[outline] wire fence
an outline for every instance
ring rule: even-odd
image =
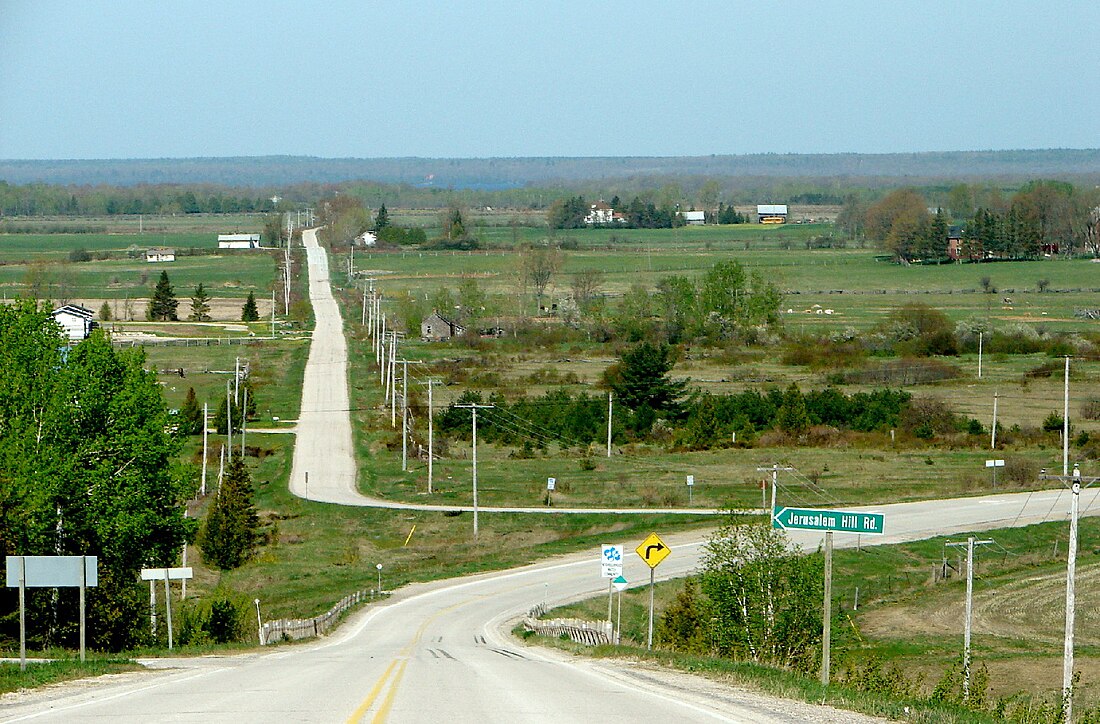
[[[328,632],[347,610],[373,597],[373,592],[358,591],[343,598],[325,613],[306,619],[281,619],[264,622],[261,626],[261,646],[284,641],[288,641],[320,636]]]

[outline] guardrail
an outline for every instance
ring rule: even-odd
[[[612,624],[608,621],[590,621],[578,619],[559,619],[541,620],[528,616],[523,620],[524,629],[539,635],[559,637],[567,635],[572,642],[590,645],[609,644],[612,640]]]
[[[325,635],[344,612],[373,596],[373,592],[358,591],[343,598],[325,613],[308,619],[282,619],[265,622],[260,626],[261,645]]]

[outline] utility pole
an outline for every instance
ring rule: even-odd
[[[392,339],[390,347],[389,395],[391,407],[391,427],[396,428],[396,372],[398,336],[398,332],[392,331],[391,333]]]
[[[1062,692],[1065,711],[1065,721],[1071,721],[1074,650],[1075,604],[1075,576],[1078,541],[1079,502],[1081,487],[1083,482],[1089,485],[1098,481],[1100,477],[1081,477],[1079,466],[1075,464],[1071,475],[1049,475],[1043,469],[1039,476],[1041,480],[1049,479],[1058,480],[1071,485],[1071,502],[1066,591],[1064,655],[1063,664],[1063,688]]]
[[[432,393],[434,380],[430,378],[428,380],[428,490],[429,496],[433,491],[433,459],[434,455],[433,448],[433,400]]]
[[[406,359],[402,359],[403,371],[402,413],[402,472],[407,471],[407,443],[409,430],[408,429],[408,403],[407,399],[408,391],[408,364],[422,364],[422,361],[411,361]]]
[[[976,541],[972,535],[966,543],[946,542],[946,547],[961,547],[965,545],[967,549],[967,574],[964,629],[963,686],[964,702],[969,702],[970,696],[971,664],[971,635],[973,580],[973,560],[974,546],[992,544],[994,540],[986,540]]]
[[[275,338],[276,308],[276,302],[275,291],[273,287],[272,294],[272,302],[271,325],[271,337],[273,341]]]
[[[613,392],[608,392],[608,415],[607,438],[607,456],[609,459],[612,455],[612,424],[613,402]]]
[[[208,441],[208,403],[204,402],[203,411],[203,458],[201,479],[200,494],[205,497],[206,494],[207,463]]]
[[[999,395],[995,392],[993,406],[993,413],[991,431],[991,449],[996,449],[997,412]]]
[[[758,467],[755,471],[762,472],[772,472],[771,510],[769,513],[769,517],[773,516],[775,511],[776,503],[777,476],[779,471],[794,471],[795,467],[781,467],[777,463],[769,467]]]
[[[229,449],[228,454],[231,463],[232,455],[232,403],[231,386],[227,380],[226,402],[227,426],[227,446]]]
[[[983,344],[983,332],[979,331],[978,361],[978,379],[982,379],[982,366]]]
[[[495,407],[494,405],[484,405],[473,403],[468,404],[455,405],[456,408],[469,408],[472,412],[472,481],[474,534],[475,542],[478,538],[478,499],[477,476],[477,409],[491,409]]]

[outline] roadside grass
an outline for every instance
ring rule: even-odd
[[[19,662],[0,662],[0,694],[45,686],[71,680],[141,670],[145,668],[128,659],[115,656],[100,656],[90,653],[84,663],[77,658],[65,658],[44,662],[28,661],[26,671],[21,671]],[[71,657],[73,652],[62,652],[60,656]],[[47,652],[47,656],[53,656],[56,652]]]
[[[526,635],[520,626],[513,633],[535,644],[600,659],[620,659],[698,675],[727,686],[738,688],[817,706],[826,705],[840,709],[888,719],[923,722],[927,724],[986,724],[1003,720],[947,704],[938,704],[919,698],[901,699],[882,694],[863,691],[834,683],[825,688],[815,677],[745,662],[659,650],[647,651],[642,644],[587,647],[564,640]]]

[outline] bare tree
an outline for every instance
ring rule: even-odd
[[[572,284],[572,292],[574,301],[579,309],[585,310],[595,297],[600,293],[604,278],[603,271],[589,268],[580,271],[573,275]]]
[[[525,283],[529,282],[534,288],[539,308],[543,307],[542,302],[545,291],[555,273],[561,268],[564,258],[560,250],[555,247],[528,247],[521,252],[521,273]]]

